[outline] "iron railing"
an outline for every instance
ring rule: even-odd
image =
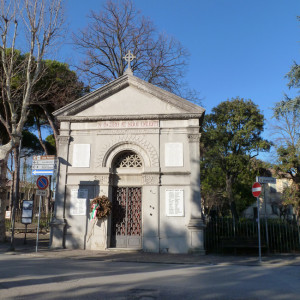
[[[207,253],[223,253],[222,245],[224,240],[232,239],[236,241],[241,240],[258,240],[258,229],[257,222],[247,219],[235,221],[231,218],[216,218],[208,221],[207,220],[205,232],[205,247]],[[266,249],[270,253],[288,253],[300,251],[300,236],[299,225],[295,222],[284,221],[277,219],[268,219],[266,223],[264,219],[261,219],[261,240]]]
[[[49,230],[50,226],[50,222],[52,217],[52,214],[48,213],[47,215],[45,212],[41,212],[40,221],[40,230]],[[24,224],[22,224],[22,219],[21,214],[22,216],[22,212],[21,210],[17,210],[16,212],[15,219],[15,230],[17,231],[20,229],[26,228]],[[30,224],[28,224],[28,228],[31,229],[36,229],[38,224],[38,214],[34,214],[32,219],[32,223]],[[5,222],[6,227],[6,231],[10,231],[11,229],[11,219],[6,219]]]

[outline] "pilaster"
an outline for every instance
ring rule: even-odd
[[[55,204],[54,216],[51,222],[51,230],[50,243],[51,247],[55,248],[60,247],[65,247],[64,242],[64,238],[66,225],[65,216],[66,193],[67,173],[69,163],[68,160],[69,145],[70,141],[70,136],[59,136],[58,139],[59,142],[58,157],[59,162],[58,167],[58,173],[56,189]]]
[[[188,226],[190,233],[190,252],[192,253],[205,254],[204,247],[204,225],[202,217],[201,202],[200,179],[200,143],[201,133],[192,134],[188,134],[189,145],[190,155],[190,168],[191,172],[190,179],[191,196],[190,209],[190,220]]]

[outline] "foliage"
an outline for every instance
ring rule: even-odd
[[[56,142],[53,134],[49,135],[48,135],[45,140],[46,147],[47,149],[47,153],[50,155],[56,155]]]
[[[254,157],[258,155],[260,151],[268,151],[270,147],[270,143],[262,138],[261,134],[263,130],[264,118],[255,104],[250,100],[236,98],[221,103],[213,109],[211,114],[206,116],[203,127],[202,142],[201,176],[202,190],[202,196],[208,201],[220,210],[222,214],[228,214],[229,210],[237,217],[237,213],[242,211],[248,205],[253,201],[250,189],[253,179],[263,165],[254,162]]]
[[[273,109],[273,116],[276,120],[276,124],[273,126],[276,137],[276,146],[278,162],[276,169],[278,176],[285,177],[288,173],[294,184],[284,190],[283,197],[284,198],[283,205],[293,205],[299,217],[300,213],[299,209],[300,199],[300,97],[290,98],[286,95],[282,101],[276,103]],[[288,86],[291,88],[300,88],[300,66],[294,63],[290,71],[286,76],[289,80]]]
[[[99,86],[106,84],[115,79],[123,75],[127,65],[123,58],[130,49],[136,57],[131,64],[131,68],[135,75],[153,84],[172,92],[193,100],[197,98],[194,92],[187,88],[183,81],[187,64],[188,52],[175,38],[169,36],[165,33],[159,33],[149,19],[141,15],[134,6],[133,1],[129,0],[112,1],[107,0],[100,12],[91,11],[89,17],[89,22],[88,27],[74,35],[74,42],[77,48],[85,57],[78,69],[85,75],[88,80],[91,87]]]
[[[288,86],[290,88],[300,88],[300,67],[295,61],[291,68],[291,70],[287,73],[286,78],[289,79]]]
[[[293,206],[297,215],[299,216],[300,212],[300,204],[299,191],[297,186],[294,182],[289,186],[285,187],[283,191],[283,200],[284,205],[288,206],[291,205]]]
[[[37,137],[33,133],[26,130],[25,129],[22,133],[22,153],[26,155],[26,156],[30,156],[34,154],[42,154],[43,150],[41,146]]]
[[[69,65],[53,60],[45,60],[43,63],[43,75],[35,86],[32,98],[33,100],[30,109],[29,119],[27,123],[28,126],[37,130],[38,132],[40,142],[43,147],[46,154],[56,154],[57,145],[58,127],[59,125],[52,115],[52,112],[73,101],[82,96],[89,91],[79,79],[77,75],[74,71],[70,70]],[[49,129],[53,132],[54,144],[50,144],[42,139],[41,132],[41,128],[45,128]]]
[[[69,65],[55,60],[43,60],[43,75],[37,83],[34,89],[33,95],[34,103],[42,107],[46,105],[50,108],[49,112],[56,110],[80,97],[88,91],[84,86],[84,84],[79,80],[77,75],[74,71],[70,70]]]

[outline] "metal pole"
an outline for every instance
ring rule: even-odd
[[[266,196],[265,189],[266,191],[266,186],[267,185],[263,184],[263,188],[264,200],[265,218],[265,224],[266,236],[266,240],[268,255],[269,253],[269,243],[268,228],[268,224],[267,211],[267,207],[266,200],[267,202]]]
[[[38,252],[38,245],[39,235],[40,219],[40,214],[41,208],[42,196],[40,195],[39,203],[39,207],[38,222],[37,232],[36,247],[36,252]]]
[[[261,263],[261,243],[260,228],[260,208],[259,197],[257,197],[257,209],[258,225],[258,234],[259,250],[259,263]]]
[[[26,236],[27,234],[27,225],[29,224],[25,224],[25,233],[24,240],[24,244],[27,244]]]

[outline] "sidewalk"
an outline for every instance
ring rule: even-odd
[[[19,255],[24,255],[32,257],[71,259],[85,260],[102,261],[125,262],[161,263],[170,264],[188,264],[211,265],[247,265],[252,266],[259,265],[258,256],[252,255],[247,256],[243,255],[231,256],[233,255],[215,255],[211,254],[207,255],[183,254],[171,254],[165,253],[161,254],[157,253],[147,253],[140,251],[134,251],[109,249],[105,251],[93,250],[48,249],[49,234],[41,234],[39,237],[39,243],[38,252],[36,252],[36,247],[35,240],[32,236],[27,238],[27,244],[24,245],[24,234],[15,234],[15,251],[9,251],[10,243],[0,243],[0,254]],[[287,265],[300,266],[300,253],[296,254],[281,254],[265,256],[262,257],[262,265]]]

